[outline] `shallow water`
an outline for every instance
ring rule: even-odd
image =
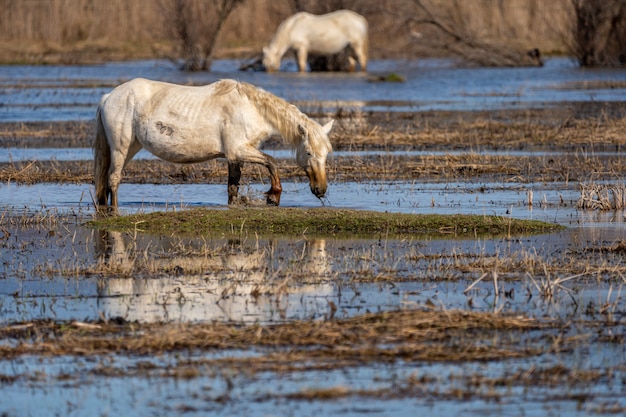
[[[445,308],[513,312],[536,317],[550,316],[565,319],[576,316],[579,306],[614,298],[616,312],[626,307],[626,299],[610,291],[616,282],[612,279],[597,281],[594,274],[582,276],[568,285],[577,289],[573,296],[563,290],[549,302],[541,299],[530,281],[520,280],[514,273],[502,272],[501,280],[502,292],[514,292],[518,297],[496,297],[491,279],[481,281],[469,292],[464,291],[480,276],[476,273],[464,273],[464,264],[475,259],[495,257],[508,260],[533,256],[540,260],[612,244],[612,238],[626,239],[624,230],[618,233],[596,228],[573,227],[562,232],[532,237],[450,240],[421,237],[398,241],[379,236],[375,240],[302,237],[298,239],[270,239],[247,235],[237,240],[209,236],[194,240],[144,236],[121,232],[101,232],[65,222],[62,226],[43,229],[23,227],[9,228],[10,236],[2,242],[0,277],[0,323],[46,319],[69,321],[121,317],[129,321],[150,322],[174,321],[190,322],[219,320],[252,323],[265,323],[324,318],[331,314],[329,300],[339,308],[334,317],[348,317],[368,311],[386,311],[433,302]]]
[[[485,156],[490,155],[496,155],[516,157],[530,157],[534,156],[555,157],[564,156],[566,152],[534,151],[522,151],[508,150],[502,151],[482,150],[474,151],[458,150],[444,151],[422,150],[365,150],[361,151],[341,150],[332,152],[329,157],[330,162],[335,157],[344,157],[348,156],[355,157],[385,156],[392,157],[396,156],[409,157],[457,155],[464,155],[468,154]],[[0,163],[31,161],[77,161],[92,160],[94,151],[90,148],[39,148],[7,147],[0,149]],[[293,151],[286,149],[263,149],[263,152],[275,158],[293,159]],[[133,160],[145,160],[158,159],[154,155],[142,148],[134,157]],[[592,155],[596,157],[619,156],[621,152],[603,152],[593,151]]]
[[[304,233],[298,238],[242,236],[235,240],[213,235],[195,239],[147,236],[137,233],[103,232],[82,226],[93,215],[92,188],[89,184],[0,184],[0,219],[13,218],[0,226],[0,326],[37,319],[88,321],[120,317],[139,322],[226,321],[269,324],[295,320],[320,320],[429,305],[442,309],[504,312],[568,323],[567,333],[538,335],[536,343],[544,349],[569,336],[581,339],[568,351],[547,349],[543,354],[517,360],[448,363],[392,361],[321,371],[262,372],[251,376],[241,370],[208,368],[200,364],[198,377],[178,377],[167,372],[188,361],[258,355],[254,350],[187,352],[139,358],[121,355],[56,357],[24,357],[0,361],[0,396],[0,415],[40,415],[44,403],[47,415],[205,415],[210,412],[231,415],[451,415],[596,415],[611,406],[626,410],[626,353],[623,342],[590,344],[594,337],[623,334],[626,306],[624,281],[619,270],[624,254],[609,248],[626,240],[624,211],[598,212],[577,210],[576,203],[580,193],[577,183],[405,182],[331,182],[325,203],[333,207],[425,214],[481,214],[548,221],[568,226],[564,231],[545,235],[464,239],[415,236],[398,241],[379,235],[368,239],[313,238]],[[205,83],[229,77],[253,83],[311,110],[347,108],[370,110],[488,109],[542,106],[571,101],[622,101],[624,88],[588,88],[584,83],[626,81],[626,71],[611,69],[583,70],[567,59],[548,59],[544,68],[457,68],[449,61],[373,61],[371,73],[396,72],[406,78],[405,84],[374,83],[361,74],[238,73],[236,61],[217,61],[213,73],[181,73],[167,62],[151,61],[90,66],[0,67],[0,121],[91,120],[100,96],[121,82],[138,76],[183,83]],[[226,208],[226,184],[159,185],[121,183],[119,208],[123,213],[180,210],[191,207]],[[553,367],[607,374],[602,378],[569,385],[476,385],[471,376],[499,378]],[[331,400],[301,400],[287,397],[291,393],[333,387],[394,391],[412,378],[427,380],[411,395],[400,397],[353,396]],[[90,149],[12,149],[0,149],[0,161],[91,160]],[[281,205],[299,207],[320,207],[305,182],[285,182]],[[259,200],[268,184],[249,184],[241,192]],[[538,286],[568,278],[549,298]],[[577,262],[588,263],[589,273],[572,277],[570,270]],[[335,155],[371,155],[375,152],[339,152]],[[444,393],[471,391],[469,399]],[[288,151],[271,150],[276,157],[292,157]],[[527,206],[529,190],[534,193],[534,207]],[[144,374],[123,374],[153,367]],[[532,333],[519,337],[533,340]]]
[[[427,183],[396,181],[384,181],[363,183],[349,182],[330,183],[328,193],[323,202],[310,193],[308,183],[284,181],[281,205],[287,207],[319,207],[323,204],[333,207],[420,214],[479,214],[538,220],[570,226],[597,228],[610,228],[610,235],[621,236],[621,231],[625,228],[624,210],[606,211],[579,210],[576,205],[581,192],[576,183],[538,183],[440,182]],[[136,184],[122,183],[119,190],[120,212],[126,214],[198,207],[225,207],[227,197],[226,184]],[[31,185],[10,184],[0,184],[0,212],[18,214],[25,211],[50,210],[60,213],[72,213],[88,215],[93,213],[93,187],[88,184],[58,184],[42,183]],[[256,183],[243,186],[241,193],[254,200],[261,200],[268,186]],[[528,206],[528,191],[533,193],[534,206]]]
[[[179,71],[168,61],[148,61],[87,66],[0,66],[0,121],[92,120],[100,97],[122,82],[138,77],[181,83],[204,84],[227,78],[250,82],[299,105],[304,111],[325,109],[332,111],[339,109],[426,111],[424,110],[467,110],[534,107],[573,101],[622,101],[626,88],[618,88],[626,79],[626,71],[619,69],[581,69],[569,58],[548,59],[543,67],[513,68],[457,68],[452,61],[440,60],[399,61],[389,60],[372,61],[369,75],[397,73],[406,78],[404,83],[371,82],[368,75],[335,73],[301,74],[289,71],[270,74],[259,72],[241,72],[237,61],[217,61],[211,73],[187,73]]]
[[[189,240],[93,230],[81,226],[82,216],[47,227],[9,226],[10,237],[0,240],[0,324],[41,319],[69,322],[119,318],[143,322],[227,321],[268,324],[294,320],[321,320],[428,305],[448,310],[493,311],[574,323],[567,336],[581,338],[573,350],[546,352],[537,357],[488,362],[459,361],[454,363],[387,361],[322,371],[292,370],[247,374],[245,370],[204,365],[203,360],[257,356],[259,351],[215,349],[137,357],[113,354],[96,357],[24,357],[0,361],[0,374],[9,380],[0,389],[9,402],[0,402],[0,410],[8,415],[41,415],[39,404],[45,404],[49,415],[91,415],[95,412],[130,415],[169,415],[184,410],[187,415],[214,413],[241,415],[380,415],[409,416],[416,412],[543,416],[547,413],[582,417],[606,406],[623,407],[626,352],[620,343],[587,344],[592,332],[602,335],[619,334],[626,306],[619,283],[611,274],[582,276],[565,284],[548,300],[528,280],[521,280],[516,272],[501,272],[498,285],[502,295],[495,295],[491,276],[475,284],[482,271],[467,272],[474,259],[511,259],[531,256],[539,262],[547,262],[613,243],[603,229],[579,226],[557,233],[532,237],[451,240],[420,238],[398,241],[379,236],[376,240],[346,240],[331,238],[270,239],[247,236],[232,240],[216,237]],[[561,367],[579,372],[608,372],[609,378],[571,385],[557,383],[546,386],[475,384],[475,378],[491,379]],[[356,390],[386,390],[392,394],[383,397],[358,395],[332,400],[290,400],[289,395],[332,388]],[[601,329],[587,329],[581,319],[596,316],[605,303],[615,303],[609,310],[611,320]],[[393,396],[399,387],[414,386],[410,381],[421,378],[430,381],[418,384],[415,395]],[[197,376],[176,376],[175,368],[193,366]],[[540,337],[519,335],[545,347],[553,333]],[[446,393],[471,392],[467,400]],[[151,272],[134,272],[139,264]]]

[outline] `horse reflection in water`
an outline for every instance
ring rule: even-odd
[[[143,322],[166,321],[194,321],[221,320],[243,322],[261,322],[283,320],[294,316],[298,318],[306,311],[308,316],[317,310],[321,316],[327,313],[328,305],[325,297],[333,294],[334,289],[329,280],[332,269],[326,250],[326,241],[321,239],[300,242],[296,248],[290,246],[285,248],[290,256],[275,256],[283,247],[275,241],[271,241],[264,247],[246,246],[235,240],[228,242],[223,250],[183,250],[193,255],[157,255],[172,253],[172,249],[181,243],[163,239],[154,247],[155,241],[141,242],[127,234],[115,231],[98,231],[96,242],[96,255],[103,268],[111,273],[101,279],[98,291],[100,315],[109,318],[121,317],[126,320]]]

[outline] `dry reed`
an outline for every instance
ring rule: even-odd
[[[2,0],[0,4],[0,44],[5,45],[3,60],[22,60],[40,62],[83,62],[96,59],[162,56],[172,49],[173,41],[164,14],[165,1],[140,0],[131,2],[116,0],[104,2],[89,0],[33,0],[26,2]],[[414,1],[400,0],[389,4],[364,0],[351,1],[349,5],[331,0],[311,2],[274,1],[262,0],[244,3],[225,23],[218,44],[224,54],[227,49],[232,53],[249,56],[269,42],[275,30],[283,19],[301,9],[316,13],[324,13],[340,7],[349,7],[367,17],[371,28],[371,51],[375,56],[442,54],[429,41],[438,34],[431,26],[419,20],[425,20],[424,12]],[[567,37],[569,1],[542,2],[482,0],[469,3],[432,0],[425,3],[449,24],[474,39],[495,40],[526,50],[537,47],[543,50],[564,50],[563,37]]]
[[[619,210],[626,207],[626,184],[615,184],[617,185],[590,183],[592,184],[580,183],[581,195],[577,203],[577,206],[582,209],[593,210]]]
[[[0,344],[0,358],[12,358],[23,355],[97,355],[111,353],[144,355],[183,350],[236,349],[256,347],[287,348],[300,360],[304,357],[351,361],[399,359],[442,361],[450,360],[495,359],[539,354],[540,349],[516,346],[488,346],[475,339],[479,334],[487,338],[491,331],[511,332],[558,327],[558,324],[524,317],[460,311],[436,311],[428,310],[408,310],[371,314],[341,320],[305,321],[266,326],[219,323],[199,324],[150,324],[103,322],[93,323],[55,323],[46,321],[14,324],[0,327],[0,338],[16,340],[20,343]],[[454,340],[465,340],[463,344],[449,342]]]

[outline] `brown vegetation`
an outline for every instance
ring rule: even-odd
[[[169,37],[178,40],[176,55],[184,60],[180,68],[188,71],[209,70],[211,66],[213,50],[223,25],[233,11],[241,4],[244,0],[216,0],[210,1],[188,0],[161,0],[160,4],[164,22],[164,27],[169,30]]]
[[[179,15],[172,11],[172,5],[192,4],[178,0],[139,0],[131,2],[116,0],[104,2],[92,0],[34,0],[23,2],[0,0],[0,62],[53,62],[74,63],[155,57],[180,57],[179,42],[186,28],[192,47],[200,62],[211,57],[212,41],[216,41],[215,56],[252,56],[269,42],[278,24],[285,18],[299,10],[322,13],[341,8],[350,8],[366,16],[370,25],[370,48],[372,57],[416,57],[457,55],[473,59],[467,48],[479,40],[481,45],[489,45],[492,63],[499,64],[492,53],[508,51],[509,59],[518,53],[537,48],[548,53],[564,51],[563,39],[570,25],[569,0],[560,0],[549,2],[518,0],[503,2],[495,0],[464,1],[422,0],[398,0],[390,2],[375,2],[364,0],[339,1],[335,0],[314,1],[280,0],[246,1],[232,12],[220,30],[214,9],[194,12],[199,18],[204,16],[205,34],[200,33],[196,23],[176,24],[176,17],[188,13],[179,8]],[[212,3],[221,7],[225,3],[221,1]],[[488,57],[483,51],[481,61]]]
[[[626,4],[620,0],[571,0],[574,13],[574,22],[572,44],[571,49],[578,60],[581,66],[611,66],[624,65],[626,61],[626,54],[624,48],[626,40]]]
[[[336,365],[340,363],[400,359],[440,361],[451,360],[480,360],[522,357],[541,353],[542,348],[513,344],[509,346],[490,346],[486,343],[493,331],[513,332],[558,327],[557,323],[543,322],[534,319],[497,314],[459,311],[407,310],[357,316],[349,319],[320,321],[301,321],[270,326],[250,325],[246,326],[223,323],[191,324],[149,324],[104,322],[90,323],[57,324],[50,322],[33,322],[0,327],[0,340],[8,338],[22,342],[0,346],[0,356],[4,359],[33,354],[46,355],[98,355],[106,353],[119,353],[143,355],[179,350],[231,349],[257,347],[290,347],[290,356],[279,355],[284,365],[305,366],[308,360],[329,361]]]
[[[595,210],[619,210],[626,207],[626,185],[622,184],[617,185],[612,184],[581,183],[581,196],[577,204],[579,208]]]
[[[332,115],[337,121],[331,136],[334,150],[371,150],[392,151],[415,150],[438,151],[467,151],[462,153],[405,156],[397,153],[368,156],[331,156],[328,165],[330,181],[395,180],[445,180],[453,178],[498,180],[523,182],[544,181],[581,181],[614,179],[626,175],[626,162],[620,155],[626,144],[626,138],[623,133],[626,128],[626,106],[615,103],[588,103],[557,108],[480,112],[437,111],[420,113],[354,113],[342,111]],[[0,125],[0,146],[15,147],[89,147],[93,133],[92,122],[8,123]],[[124,182],[147,183],[225,183],[227,176],[226,164],[219,160],[201,164],[179,165],[157,160],[132,160],[126,168]],[[32,161],[0,164],[0,181],[30,184],[40,182],[92,182],[92,161]],[[305,179],[292,158],[279,160],[281,178]],[[253,165],[244,165],[244,180],[253,182],[266,180],[266,170]],[[491,150],[563,152],[556,157],[538,154],[516,155],[482,153]],[[269,148],[283,146],[279,140],[274,139],[265,144]]]

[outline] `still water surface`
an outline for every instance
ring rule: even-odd
[[[48,227],[13,226],[0,230],[0,324],[37,319],[86,321],[117,317],[140,321],[223,321],[270,323],[293,320],[322,320],[330,315],[330,300],[337,306],[337,317],[432,304],[438,307],[507,312],[551,319],[581,320],[583,309],[614,302],[615,320],[624,320],[625,299],[619,279],[608,272],[580,277],[564,285],[552,300],[543,299],[528,278],[501,274],[501,285],[516,296],[495,298],[493,283],[485,279],[465,293],[480,273],[455,271],[476,259],[495,259],[496,263],[530,255],[542,262],[554,262],[626,240],[624,211],[594,212],[577,210],[578,186],[572,183],[476,183],[457,181],[438,183],[374,181],[331,183],[325,204],[337,207],[409,213],[467,213],[542,220],[569,226],[565,231],[542,236],[459,240],[416,237],[398,241],[381,236],[351,240],[307,237],[271,239],[246,236],[235,242],[216,237],[187,241],[129,233],[104,233],[82,226],[93,215],[91,185],[0,183],[0,217],[61,214],[65,221]],[[42,415],[42,403],[48,415],[204,415],[209,414],[262,416],[271,415],[459,415],[593,415],[606,404],[626,408],[623,342],[590,346],[583,342],[570,352],[551,352],[522,360],[456,363],[376,363],[325,371],[262,372],[253,377],[203,369],[197,378],[103,375],[103,366],[129,371],[151,363],[158,369],[196,358],[195,353],[138,358],[113,355],[98,360],[91,357],[25,358],[0,361],[0,399],[0,415]],[[373,75],[395,72],[407,79],[405,83],[378,83],[361,74],[297,74],[287,62],[287,72],[272,74],[237,71],[238,61],[217,61],[212,73],[182,73],[166,61],[148,61],[89,66],[0,66],[0,121],[92,120],[99,97],[120,83],[137,76],[180,83],[202,84],[230,77],[258,85],[309,110],[471,110],[559,105],[575,101],[621,101],[625,95],[626,71],[617,69],[580,69],[569,59],[549,59],[543,68],[459,68],[449,61],[373,61],[370,70]],[[177,185],[123,184],[119,187],[122,213],[178,210],[190,207],[226,208],[226,185],[196,184]],[[575,386],[475,386],[464,377],[477,373],[495,378],[560,366],[586,371],[609,370],[613,377]],[[411,377],[431,379],[423,396],[382,400],[372,397],[304,401],[285,397],[304,390],[346,386],[353,390],[393,387]],[[91,160],[90,149],[14,149],[0,149],[0,161]],[[161,267],[175,261],[179,274],[104,275],[84,272],[104,266],[121,269],[142,257]],[[305,182],[285,182],[282,205],[318,208],[322,203],[311,194]],[[210,255],[168,258],[169,252],[183,244],[196,251],[207,245]],[[484,391],[486,395],[464,400],[437,395],[454,389]],[[575,325],[570,332],[582,340],[590,334],[619,332],[618,326],[592,330]],[[207,358],[258,354],[253,351],[215,351],[205,353]],[[268,185],[252,184],[242,191],[253,198],[260,198]],[[260,285],[268,291],[257,298],[250,295]],[[536,205],[527,206],[528,192],[533,191]],[[195,268],[206,268],[207,273],[184,273]],[[495,389],[502,401],[488,400]]]
[[[86,66],[0,66],[0,121],[91,120],[100,97],[122,82],[139,77],[178,83],[207,84],[227,77],[252,83],[299,105],[304,111],[325,109],[398,110],[416,111],[435,110],[469,110],[531,107],[578,101],[622,101],[625,94],[626,71],[618,69],[581,69],[569,58],[546,59],[545,66],[524,68],[458,68],[452,61],[442,60],[399,61],[395,60],[380,60],[371,62],[370,75],[396,73],[406,78],[403,83],[373,82],[367,74],[301,74],[289,71],[272,74],[238,71],[239,61],[216,61],[212,73],[183,73],[166,61],[147,61]]]

